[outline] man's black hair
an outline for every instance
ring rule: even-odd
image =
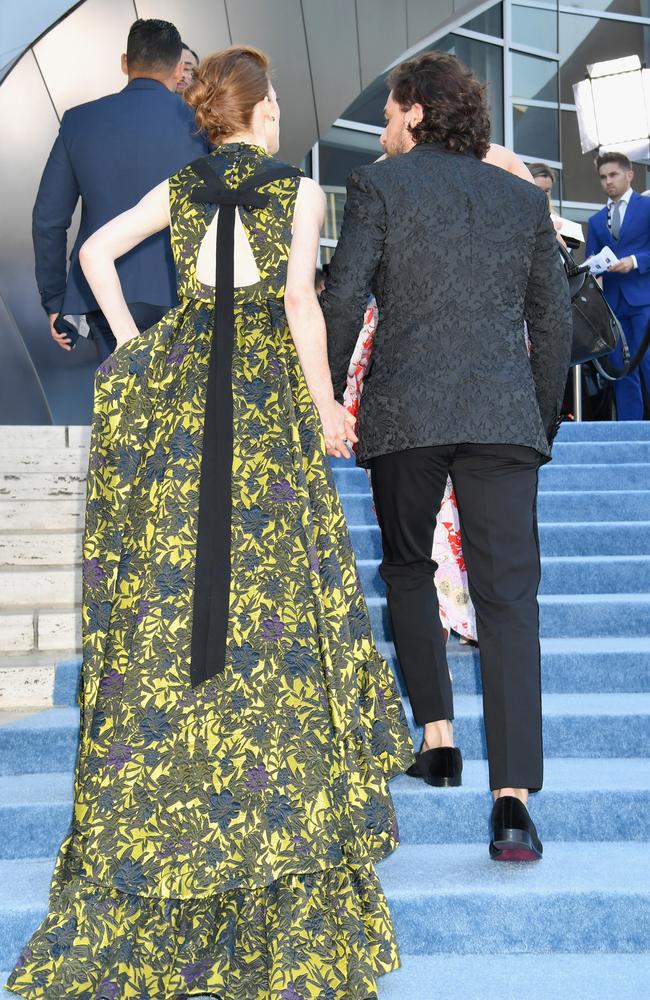
[[[183,43],[176,27],[169,22],[158,19],[138,19],[133,23],[129,32],[126,52],[129,69],[143,71],[148,69],[160,71],[171,70],[175,67],[181,58]]]
[[[184,50],[190,51],[190,52],[194,57],[197,63],[197,65],[200,61],[198,54],[186,43],[182,41],[182,46]]]

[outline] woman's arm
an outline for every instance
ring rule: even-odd
[[[314,286],[314,276],[319,245],[320,231],[324,220],[325,197],[318,185],[310,178],[303,178],[300,183],[294,214],[293,234],[289,259],[284,303],[289,327],[311,396],[320,414],[328,453],[335,456],[348,458],[350,454],[343,441],[357,442],[354,432],[354,418],[340,404],[335,401],[327,355],[327,345],[325,324]]]
[[[121,214],[96,231],[81,247],[79,257],[83,271],[100,308],[116,338],[117,347],[138,335],[139,331],[130,313],[124,298],[114,261],[150,236],[170,226],[168,181],[164,181],[145,195],[133,208]]]

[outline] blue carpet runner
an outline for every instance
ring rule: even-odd
[[[640,1000],[650,994],[650,423],[563,425],[551,465],[541,469],[539,505],[543,568],[540,595],[547,779],[543,791],[531,799],[531,810],[545,844],[544,862],[530,866],[496,865],[487,859],[489,800],[480,699],[479,660],[475,649],[450,642],[450,660],[457,697],[456,735],[466,760],[463,788],[436,790],[402,776],[393,783],[403,847],[380,868],[401,942],[403,969],[380,982],[379,1000],[601,1000]],[[78,717],[74,702],[80,662],[74,658],[57,665],[54,707],[0,728],[0,968],[9,968],[27,937],[45,912],[52,862],[69,820]],[[380,541],[364,471],[335,460],[334,473],[350,527],[377,640],[386,656],[395,662],[379,570]]]

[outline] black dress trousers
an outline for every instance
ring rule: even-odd
[[[538,590],[541,575],[536,515],[538,472],[541,457],[536,450],[524,446],[461,444],[415,448],[371,459],[372,488],[384,546],[380,572],[387,586],[389,608],[397,654],[417,724],[453,718],[453,699],[434,577],[436,566],[431,554],[437,515],[449,473],[455,488],[469,588],[476,612],[483,690],[483,704],[491,788],[518,787],[539,790],[543,777]]]

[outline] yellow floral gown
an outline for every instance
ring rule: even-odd
[[[192,200],[201,180],[194,163],[170,179],[170,203],[180,305],[143,335],[121,347],[97,372],[84,539],[84,658],[80,696],[81,730],[72,824],[55,866],[48,916],[28,942],[7,986],[23,997],[53,1000],[154,1000],[207,995],[227,1000],[365,1000],[376,997],[376,977],[399,965],[393,926],[373,864],[396,848],[398,834],[387,781],[412,763],[411,744],[391,671],[375,649],[348,534],[324,449],[321,428],[303,377],[283,310],[283,294],[298,176],[284,176],[261,185],[258,206],[236,204],[259,274],[258,283],[234,290],[231,394],[232,418],[227,629],[223,648],[208,648],[201,682],[192,676],[195,569],[212,507],[201,475],[216,288],[198,282],[195,261],[217,204]],[[229,190],[237,190],[275,164],[260,147],[231,143],[202,159]],[[223,586],[225,568],[216,562],[202,569],[210,587]],[[206,513],[203,535],[198,530],[200,500]],[[217,440],[230,429],[216,423]]]

